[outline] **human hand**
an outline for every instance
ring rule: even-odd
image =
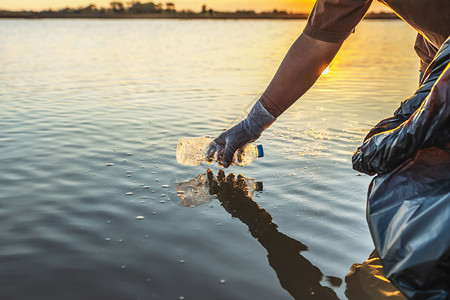
[[[207,156],[209,162],[216,160],[221,165],[226,168],[232,163],[233,157],[235,152],[247,144],[256,140],[261,136],[262,132],[270,126],[276,119],[266,110],[262,104],[258,101],[253,107],[246,119],[245,119],[233,127],[224,132],[212,142],[208,150]]]

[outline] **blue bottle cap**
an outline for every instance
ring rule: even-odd
[[[258,153],[257,157],[264,157],[264,155],[263,146],[261,145],[257,145],[257,149]]]

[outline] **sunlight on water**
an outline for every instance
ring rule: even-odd
[[[329,68],[312,89],[277,120],[258,140],[264,147],[265,155],[245,168],[232,166],[222,175],[217,165],[184,166],[176,162],[175,151],[178,140],[183,137],[202,136],[213,138],[242,118],[267,85],[289,47],[301,32],[306,21],[72,20],[0,20],[0,164],[1,272],[0,299],[66,299],[67,294],[76,299],[293,299],[314,286],[317,292],[328,292],[345,300],[345,277],[353,263],[364,261],[374,249],[365,220],[365,197],[370,178],[351,170],[351,155],[371,127],[381,119],[390,116],[402,100],[410,96],[418,85],[418,61],[412,49],[415,33],[400,21],[366,21],[359,25]],[[173,182],[182,183],[182,173],[187,180],[198,180],[174,189]],[[253,182],[264,184],[264,190],[257,190]],[[307,289],[290,289],[292,285]],[[204,198],[196,198],[195,190]]]

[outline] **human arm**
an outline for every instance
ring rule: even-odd
[[[291,47],[287,53],[270,83],[261,96],[260,100],[264,107],[276,118],[280,115],[310,89],[326,67],[328,66],[342,45],[342,42],[328,42],[312,38],[305,34],[301,34]]]
[[[263,131],[271,125],[277,117],[302,96],[314,83],[323,71],[332,60],[342,44],[342,42],[336,43],[327,42],[311,38],[303,33],[294,43],[286,55],[269,85],[253,108],[245,119],[230,129],[221,134],[213,143],[208,152],[209,159],[212,160],[214,156],[218,162],[225,167],[229,166],[236,150],[245,145],[258,139]]]

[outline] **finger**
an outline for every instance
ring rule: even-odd
[[[225,172],[223,170],[219,170],[217,177],[217,181],[219,185],[222,185],[225,181]]]
[[[242,155],[244,151],[244,147],[239,147],[241,148],[238,148],[235,152],[233,156],[234,156],[236,161],[234,162],[238,163],[241,163],[242,161]]]
[[[228,196],[229,197],[233,197],[235,190],[235,178],[233,173],[229,173],[224,179],[224,181],[221,187],[223,194]]]
[[[209,163],[213,161],[214,160],[214,156],[219,146],[216,142],[213,141],[209,146],[207,150],[207,162]]]
[[[227,182],[232,183],[234,184],[235,182],[235,175],[233,173],[229,173],[227,176]]]
[[[218,177],[221,181],[225,176],[225,172],[223,170],[219,170],[218,175]]]
[[[244,179],[245,179],[240,173],[237,178],[237,184],[240,190],[246,191],[247,189],[247,185]]]
[[[228,148],[227,147],[223,153],[223,155],[222,162],[224,167],[227,168],[232,163],[235,150]]]
[[[229,166],[224,166],[223,162],[223,158],[224,150],[226,150],[222,147],[221,146],[218,150],[217,148],[215,159],[217,163],[221,166],[227,167]]]
[[[215,181],[214,175],[212,171],[208,168],[207,171],[207,178],[209,183],[213,182],[214,181]]]
[[[209,169],[207,170],[207,174],[209,189],[209,193],[212,195],[217,195],[219,191],[219,185],[214,176],[213,172]]]
[[[226,137],[228,133],[228,131],[225,131],[214,140],[215,143],[222,146],[225,146],[226,142]]]

